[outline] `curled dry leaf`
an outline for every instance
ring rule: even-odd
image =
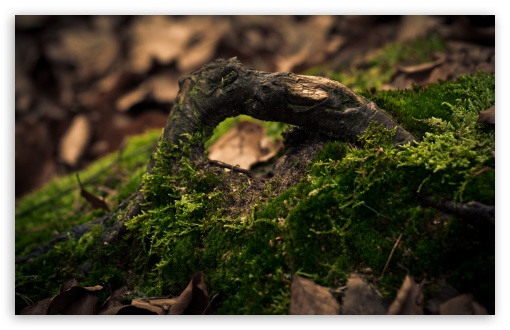
[[[381,298],[374,288],[360,278],[356,277],[348,278],[346,291],[342,300],[342,314],[347,315],[385,315],[385,310]]]
[[[46,315],[47,313],[48,308],[52,302],[53,298],[46,298],[31,305],[21,310],[20,313],[22,315]]]
[[[54,315],[58,314],[63,315],[91,315],[95,314],[98,297],[92,292],[102,290],[102,286],[97,285],[92,287],[80,287],[75,279],[71,279],[62,284],[58,294],[54,297],[45,299],[20,311],[20,314],[25,315]]]
[[[100,199],[84,189],[79,177],[78,173],[76,173],[76,177],[79,183],[81,196],[85,198],[94,209],[99,209],[99,208],[103,209],[109,213],[109,209],[105,201]]]
[[[488,314],[486,309],[475,301],[473,300],[473,296],[469,294],[463,294],[456,297],[450,299],[439,306],[439,314],[444,315],[486,315]]]
[[[197,315],[204,314],[209,304],[207,290],[205,286],[204,277],[202,272],[196,272],[186,288],[177,299],[170,307],[168,314],[171,315]]]
[[[328,288],[319,285],[310,280],[298,275],[294,275],[291,287],[291,293],[289,314],[296,315],[335,315],[340,313],[341,309],[340,305],[330,292]]]
[[[388,315],[423,315],[423,297],[422,286],[415,283],[413,277],[406,275],[403,283],[397,294],[397,296],[390,306],[387,312]]]
[[[494,105],[489,108],[480,112],[479,114],[479,118],[477,120],[478,123],[482,123],[495,124],[495,105]]]
[[[275,155],[283,145],[271,143],[263,126],[255,122],[247,121],[241,121],[234,127],[224,135],[209,148],[209,159],[214,160],[233,165],[237,165],[243,169],[250,169],[255,164],[267,160]]]

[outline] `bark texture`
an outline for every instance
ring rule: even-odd
[[[372,120],[389,129],[397,128],[393,142],[395,146],[415,141],[413,136],[394,121],[391,117],[372,102],[368,101],[337,81],[322,77],[298,75],[291,73],[271,73],[253,70],[244,66],[235,57],[227,60],[221,59],[214,61],[188,76],[182,78],[179,82],[180,90],[176,98],[176,102],[169,116],[163,138],[172,143],[177,143],[184,133],[202,132],[205,141],[210,137],[215,127],[226,118],[244,114],[260,120],[282,122],[315,130],[334,138],[356,141],[359,136],[363,134]]]

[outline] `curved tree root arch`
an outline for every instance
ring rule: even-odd
[[[323,133],[334,138],[355,141],[364,133],[370,122],[374,121],[388,129],[397,128],[392,142],[396,146],[412,142],[416,139],[393,120],[389,115],[339,82],[323,77],[307,76],[290,73],[271,73],[253,70],[244,66],[235,58],[225,60],[220,58],[178,81],[180,89],[163,134],[163,139],[176,145],[183,134],[202,133],[205,141],[211,136],[214,128],[225,119],[243,114],[265,121],[275,121],[303,127]]]

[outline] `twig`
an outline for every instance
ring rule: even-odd
[[[236,172],[242,173],[255,180],[258,180],[265,181],[265,179],[256,177],[251,171],[235,166],[220,161],[214,160],[208,160],[208,163],[222,168],[226,168]]]
[[[402,236],[402,233],[401,233],[398,238],[391,251],[387,261],[381,274],[380,279],[382,279],[385,272],[394,253],[394,252],[400,241]]]
[[[457,202],[440,200],[435,198],[431,196],[424,196],[421,200],[422,205],[436,208],[444,212],[456,215],[469,220],[481,220],[489,222],[492,224],[495,224],[495,206],[487,205],[477,202],[473,201],[466,203],[461,203]]]

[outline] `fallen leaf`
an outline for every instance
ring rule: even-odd
[[[75,74],[69,75],[71,79],[83,81],[95,78],[103,74],[114,62],[118,58],[120,47],[118,39],[107,25],[96,24],[92,29],[87,27],[68,29],[60,29],[53,38],[54,42],[46,44],[46,55],[55,63],[64,64],[74,68]],[[100,21],[102,17],[95,17],[96,21]]]
[[[400,289],[399,290],[395,299],[390,306],[387,312],[388,315],[423,315],[423,296],[422,287],[415,283],[414,279],[407,274]]]
[[[199,271],[195,273],[192,279],[184,290],[170,308],[168,314],[171,315],[195,315],[204,314],[209,303],[208,298],[208,294],[205,285],[203,273]]]
[[[248,170],[255,164],[262,161],[267,160],[272,157],[278,152],[282,145],[277,143],[273,144],[268,139],[265,128],[259,123],[248,121],[241,121],[213,144],[209,148],[209,159],[214,160],[233,165],[238,165],[240,168]]]
[[[436,17],[432,16],[420,15],[406,15],[401,17],[399,32],[396,38],[396,40],[401,42],[415,39],[426,36],[428,34],[440,24],[440,19]]]
[[[478,123],[482,123],[495,124],[495,105],[494,105],[489,108],[480,112],[477,121]]]
[[[446,59],[446,55],[444,54],[437,54],[435,55],[436,59],[433,61],[419,64],[411,65],[403,66],[405,65],[397,65],[397,69],[401,72],[409,74],[412,74],[431,70],[436,67],[444,63]]]
[[[159,306],[155,306],[151,304],[150,300],[144,299],[134,299],[131,303],[131,305],[141,309],[145,309],[151,312],[155,313],[159,315],[164,315],[168,311],[165,311],[161,308]]]
[[[382,300],[374,288],[360,278],[356,277],[350,277],[347,282],[347,287],[342,302],[342,315],[385,315],[385,309],[383,306]]]
[[[55,296],[48,307],[47,312],[48,315],[54,315],[58,314],[63,315],[93,315],[96,311],[96,305],[98,301],[98,297],[91,292],[103,289],[101,286],[87,287],[72,286],[72,287],[61,292]],[[70,284],[62,287],[64,288],[75,284]]]
[[[486,315],[488,314],[486,309],[475,301],[473,300],[473,296],[469,294],[463,294],[456,297],[450,299],[439,306],[439,314],[444,315]]]
[[[112,315],[114,314],[109,314],[109,311],[115,308],[121,307],[125,305],[119,300],[122,300],[124,293],[125,295],[128,291],[127,287],[124,286],[114,291],[107,299],[102,305],[98,313],[100,315]]]
[[[77,165],[80,158],[83,154],[91,136],[91,126],[88,119],[85,115],[81,114],[74,117],[74,118],[66,132],[61,139],[59,149],[60,158],[67,164],[73,167]]]
[[[83,188],[81,181],[80,181],[78,173],[76,173],[76,175],[80,188],[82,198],[83,197],[88,201],[93,208],[94,209],[99,209],[99,208],[103,209],[109,213],[109,209],[107,205],[104,200],[102,200],[92,194]]]
[[[48,308],[52,302],[53,298],[46,298],[31,305],[25,308],[20,311],[20,315],[46,315],[47,313]]]
[[[459,295],[458,291],[449,285],[442,285],[437,291],[433,292],[431,297],[426,301],[425,308],[432,314],[439,314],[439,309],[440,305],[450,299]]]
[[[136,306],[130,305],[122,305],[124,306],[120,306],[109,309],[102,314],[103,315],[158,315],[158,313],[145,308],[141,308]]]
[[[308,279],[298,275],[294,275],[291,287],[291,293],[289,314],[294,315],[335,315],[340,313],[341,309],[340,305],[330,292],[328,288],[319,285]]]

